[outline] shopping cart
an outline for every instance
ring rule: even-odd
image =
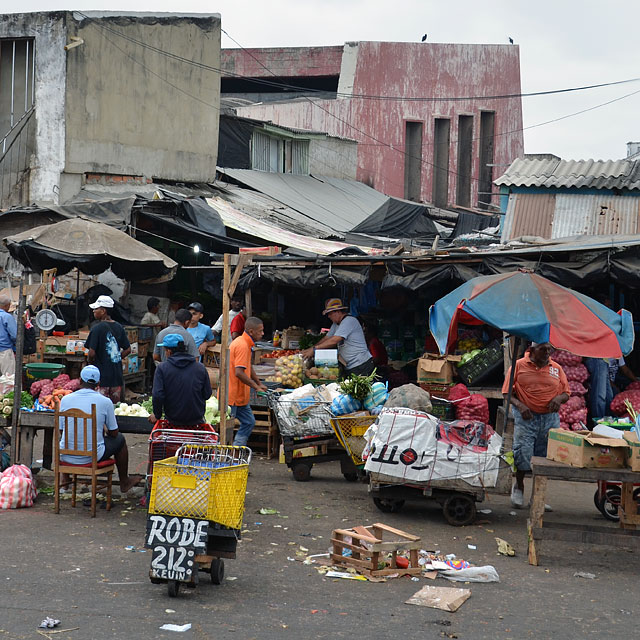
[[[376,420],[378,416],[368,415],[362,415],[360,416],[335,416],[330,419],[330,423],[340,443],[345,449],[350,456],[356,466],[360,468],[364,465],[362,454],[366,444],[364,435],[368,429]]]
[[[187,443],[215,444],[220,440],[213,426],[207,424],[203,424],[186,427],[172,425],[166,420],[157,420],[148,439],[149,450],[146,479],[146,488],[147,498],[151,488],[154,463],[175,455],[178,448]]]
[[[213,584],[220,584],[224,576],[224,558],[235,558],[237,542],[240,538],[251,452],[250,448],[192,442],[180,446],[172,457],[155,462],[149,505],[146,546],[153,550],[150,573],[152,583],[167,583],[169,596],[176,597],[182,584],[194,589],[198,582],[198,572],[203,571],[209,572]]]
[[[290,398],[287,392],[267,390],[264,394],[275,417],[282,440],[285,462],[292,471],[294,479],[298,481],[309,481],[313,464],[325,462],[340,461],[342,475],[348,480],[357,480],[358,470],[337,439],[330,422],[332,416],[329,410],[330,403],[302,398]]]

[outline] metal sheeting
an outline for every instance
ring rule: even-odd
[[[345,233],[367,218],[387,200],[387,196],[360,182],[332,178],[271,173],[246,170],[219,168],[220,172],[239,182],[267,195],[298,211],[313,221],[319,221],[338,232]]]
[[[551,238],[552,228],[554,216],[555,200],[555,194],[523,194],[510,194],[503,236],[503,242],[522,236],[539,236],[543,238]]]
[[[632,235],[638,233],[638,220],[640,213],[640,197],[600,195],[563,195],[557,194],[556,199],[555,212],[553,223],[552,239],[576,235]]]
[[[496,185],[559,188],[585,188],[608,189],[640,189],[640,160],[633,161],[625,160],[562,160],[558,158],[525,158],[515,159],[505,173],[495,181]]]

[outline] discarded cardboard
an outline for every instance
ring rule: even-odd
[[[640,471],[640,442],[636,433],[634,432],[624,432],[624,438],[629,448],[628,450],[627,465],[632,471]]]
[[[442,384],[447,384],[453,382],[454,372],[454,363],[461,361],[461,356],[441,356],[437,354],[425,354],[417,361],[417,377],[418,383],[422,382],[426,382]]]
[[[406,604],[411,604],[439,609],[446,611],[453,612],[457,611],[466,600],[471,597],[471,590],[457,588],[429,586],[429,585],[422,588],[406,601]]]
[[[600,436],[589,431],[573,432],[561,429],[551,429],[549,432],[547,452],[547,458],[573,466],[587,468],[624,468],[626,464],[628,443],[623,439]]]

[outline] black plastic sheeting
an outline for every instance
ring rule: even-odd
[[[82,217],[100,222],[119,229],[124,230],[131,222],[132,209],[136,201],[136,196],[130,196],[123,198],[117,198],[105,200],[99,200],[87,202],[75,202],[62,205],[49,205],[47,208],[67,218]]]
[[[330,267],[328,264],[304,268],[295,268],[272,266],[251,267],[244,270],[238,284],[239,289],[244,290],[258,286],[261,281],[293,287],[302,288],[316,288],[325,286],[332,287],[339,285],[364,286],[368,282],[370,266],[347,267]]]
[[[427,236],[435,237],[437,231],[434,222],[427,216],[429,209],[425,205],[408,203],[403,201],[390,198],[366,219],[351,230],[352,233],[363,233],[371,235],[395,238],[413,238]]]
[[[453,231],[450,238],[455,238],[463,234],[467,234],[486,229],[486,228],[499,226],[500,222],[500,216],[495,216],[485,215],[468,212],[459,211],[457,220]]]
[[[384,289],[399,287],[415,291],[427,287],[433,287],[446,284],[452,285],[454,288],[479,275],[476,270],[465,265],[457,264],[445,264],[441,265],[434,265],[422,270],[415,270],[407,271],[404,275],[391,273],[397,269],[390,269],[390,272],[384,277],[381,288]]]
[[[217,162],[218,166],[226,168],[251,169],[251,158],[250,154],[252,133],[256,126],[255,124],[244,120],[221,114],[219,122],[219,136]]]

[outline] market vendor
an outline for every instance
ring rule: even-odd
[[[374,360],[367,346],[363,330],[358,320],[347,313],[348,309],[339,298],[331,298],[326,301],[323,315],[327,316],[332,321],[332,325],[325,337],[320,340],[315,346],[302,351],[303,358],[312,358],[315,349],[327,349],[338,348],[339,359],[344,368],[345,375],[355,374],[362,375],[369,375],[375,370]]]
[[[97,390],[116,404],[122,400],[123,373],[122,361],[131,351],[131,347],[125,331],[122,325],[111,318],[110,314],[115,304],[113,299],[106,295],[100,295],[95,302],[89,305],[98,323],[93,326],[85,342],[85,346],[88,350],[88,358],[89,362],[96,365],[100,372],[100,385]]]
[[[167,327],[161,330],[157,335],[153,353],[153,359],[157,362],[162,362],[166,360],[166,353],[161,344],[166,336],[173,333],[181,335],[185,343],[187,352],[195,357],[199,357],[199,352],[197,348],[193,337],[186,329],[191,322],[191,313],[186,309],[178,309],[175,314],[174,322]]]
[[[128,451],[126,441],[123,435],[119,432],[113,403],[97,391],[98,386],[101,382],[101,374],[97,366],[89,365],[81,370],[80,377],[81,381],[80,388],[76,391],[63,397],[60,403],[60,411],[65,411],[71,409],[77,409],[90,414],[94,405],[96,409],[96,416],[98,423],[96,427],[96,448],[99,463],[114,457],[118,472],[121,492],[125,493],[140,482],[144,477],[140,475],[128,475]],[[73,429],[65,436],[63,433],[59,447],[71,449],[85,446],[82,441],[75,442]],[[68,463],[82,465],[91,463],[91,456],[84,456],[62,455],[61,460]],[[67,486],[70,482],[69,474],[61,474],[61,481],[63,486]],[[68,424],[61,418],[60,431]],[[82,438],[80,430],[77,435]]]
[[[234,319],[241,312],[244,307],[244,300],[242,296],[237,294],[231,298],[230,305],[230,309],[228,315],[230,326]],[[220,340],[223,327],[223,315],[221,314],[214,325],[212,326],[212,330],[217,340]]]
[[[211,327],[199,321],[204,317],[204,308],[202,304],[198,302],[194,302],[189,305],[188,310],[191,314],[191,320],[187,330],[193,337],[201,359],[208,348],[215,346],[216,342]]]
[[[176,333],[168,333],[158,346],[165,348],[166,360],[157,366],[154,376],[152,395],[153,412],[148,419],[153,424],[164,415],[171,425],[186,426],[194,426],[204,423],[205,406],[206,400],[213,394],[209,377],[205,367],[192,355],[187,352],[184,337]]]
[[[11,299],[6,295],[0,295],[0,375],[14,375],[15,371],[15,350],[17,330],[17,324],[14,316],[9,313],[11,303]]]
[[[524,474],[531,470],[531,456],[546,457],[549,428],[559,428],[560,424],[558,409],[569,399],[570,391],[567,379],[560,365],[549,358],[554,348],[548,343],[533,343],[524,356],[516,361],[511,402],[514,418],[514,433],[513,450],[516,468],[516,480],[512,488],[511,501],[514,507],[522,509],[524,501]],[[511,371],[509,367],[502,389],[505,399],[508,393]]]
[[[250,317],[246,319],[244,333],[232,341],[229,351],[229,379],[228,402],[232,417],[239,421],[239,427],[233,441],[233,446],[246,446],[248,440],[255,425],[255,419],[250,404],[250,397],[251,389],[258,391],[265,391],[266,387],[260,380],[252,366],[252,349],[256,342],[264,336],[264,328],[262,320],[256,317]]]

